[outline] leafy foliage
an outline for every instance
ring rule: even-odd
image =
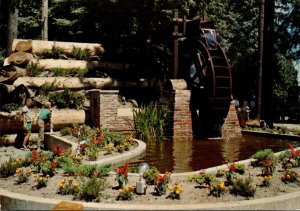
[[[16,111],[19,107],[19,105],[14,103],[6,103],[8,104],[4,104],[0,105],[0,111],[6,112],[10,112],[9,113],[13,111]]]
[[[78,109],[82,107],[85,99],[85,96],[74,91],[68,90],[70,89],[66,89],[62,92],[52,93],[50,93],[49,98],[50,102],[57,106],[59,108],[73,108]]]

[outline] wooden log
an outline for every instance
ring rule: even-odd
[[[31,52],[32,50],[32,42],[29,40],[22,40],[24,41],[20,41],[17,43],[16,44],[15,50],[19,52]]]
[[[44,68],[43,69],[47,70],[55,68],[61,68],[65,69],[76,68],[86,69],[85,68],[89,69],[93,69],[101,66],[99,61],[94,61],[76,60],[72,60],[46,59],[41,59],[39,60],[33,60],[30,62],[35,63],[39,63],[40,66]]]
[[[91,50],[91,55],[101,55],[104,53],[104,49],[101,44],[95,43],[86,43],[66,42],[49,41],[39,40],[31,40],[32,48],[32,53],[36,54],[40,54],[41,53],[45,50],[51,50],[54,46],[56,47],[63,48],[66,54],[71,55],[72,55],[73,46],[74,47],[75,47],[83,49],[87,49]],[[27,41],[29,40],[19,39],[15,39],[13,42],[12,47],[12,51],[16,51],[16,46],[18,42],[23,41]]]
[[[15,81],[18,77],[22,76],[26,76],[26,69],[15,66],[6,66],[8,67],[3,70],[5,71],[4,75],[1,75],[0,78],[0,82],[5,83],[3,82],[8,82]]]
[[[16,53],[12,53],[8,58],[8,63],[12,65],[16,65],[18,66],[22,65],[26,65],[33,59],[34,59],[33,55],[29,53],[23,52],[14,52]]]
[[[34,87],[36,88],[41,86],[46,83],[52,84],[53,82],[57,87],[59,89],[66,89],[64,88],[73,89],[103,89],[107,87],[112,83],[112,79],[110,78],[87,78],[67,77],[20,77],[12,84],[16,87],[22,84],[27,87]]]
[[[88,118],[84,110],[68,109],[57,109],[53,108],[52,111],[52,121],[54,126],[54,130],[56,131],[60,129],[68,126],[72,126],[73,122],[75,124],[85,124],[86,119]],[[4,112],[0,112],[0,131],[4,133],[15,133],[19,131],[23,131],[23,127],[22,116],[21,111],[15,111],[11,113]],[[38,129],[37,122],[37,117],[40,111],[40,109],[31,109],[31,118],[33,121],[33,126],[32,131],[37,133]],[[49,131],[49,127],[47,126],[45,131]]]

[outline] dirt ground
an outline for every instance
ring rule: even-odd
[[[127,204],[125,203],[152,204],[190,204],[205,203],[228,202],[247,200],[247,198],[230,194],[228,190],[220,197],[216,197],[209,195],[209,189],[200,186],[196,183],[187,181],[188,177],[187,176],[181,177],[175,177],[171,175],[171,186],[177,181],[183,188],[180,200],[174,200],[167,198],[169,191],[167,191],[167,194],[162,196],[158,196],[154,194],[154,186],[148,186],[145,195],[140,195],[134,194],[133,201],[117,201],[116,198],[119,193],[114,187],[116,187],[117,183],[115,179],[115,175],[111,175],[106,178],[111,187],[104,191],[104,196],[101,203],[120,203]],[[17,174],[8,178],[0,178],[0,187],[9,191],[23,194],[47,198],[54,198],[64,200],[71,200],[74,198],[70,195],[60,195],[56,193],[62,178],[69,178],[62,173],[64,172],[60,172],[49,179],[47,187],[39,189],[35,188],[34,176],[30,177],[28,182],[21,184],[17,184]],[[254,168],[251,166],[246,166],[246,173],[238,176],[242,177],[246,177],[250,176],[252,179],[252,184],[257,188],[254,196],[249,199],[256,199],[282,195],[283,194],[299,191],[299,185],[295,183],[290,183],[286,184],[280,180],[283,174],[281,167],[277,166],[276,171],[271,180],[271,185],[268,187],[260,187],[261,181],[258,176],[261,172],[260,168]],[[5,162],[10,156],[15,157],[22,157],[28,152],[17,149],[11,146],[6,148],[2,146],[0,149],[0,163]],[[135,185],[138,178],[139,177],[130,175],[128,185]],[[300,173],[300,168],[295,168],[296,173]],[[221,180],[225,180],[225,177],[221,177]],[[78,179],[74,177],[75,181]]]

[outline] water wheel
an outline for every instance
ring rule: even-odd
[[[194,137],[214,137],[220,135],[220,129],[227,115],[229,109],[231,98],[231,75],[228,60],[222,48],[217,42],[209,43],[204,37],[196,39],[186,39],[180,46],[180,73],[179,77],[184,78],[187,82],[188,86],[192,93],[191,102],[191,107],[193,122],[193,127]]]

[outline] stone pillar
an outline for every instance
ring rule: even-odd
[[[166,105],[171,109],[172,117],[171,123],[173,139],[190,140],[193,138],[192,123],[192,115],[190,109],[190,104],[191,92],[187,88],[186,82],[182,79],[170,80],[166,83],[166,90],[162,94],[161,102]]]
[[[227,116],[223,125],[222,124],[221,133],[223,138],[229,138],[242,136],[241,128],[239,122],[237,114],[235,107],[235,102],[233,101],[235,100],[231,101],[229,110]]]
[[[118,123],[117,113],[118,109],[118,95],[119,91],[117,90],[90,90],[89,92],[90,104],[90,119],[93,126],[99,127],[108,128],[112,130],[115,130]]]

